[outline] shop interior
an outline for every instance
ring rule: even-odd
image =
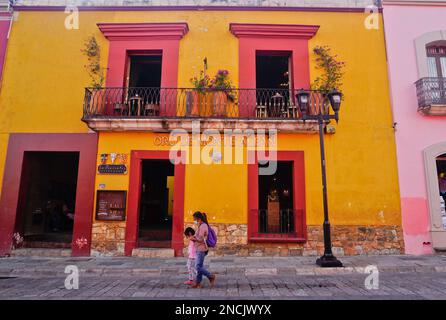
[[[71,244],[75,214],[76,191],[78,174],[79,152],[25,152],[22,173],[15,231],[24,236],[22,246],[27,247],[60,248],[70,248]]]
[[[168,160],[143,160],[142,165],[141,196],[140,202],[139,225],[139,232],[138,247],[150,247],[171,248],[172,232],[173,200],[174,192],[174,165]]]

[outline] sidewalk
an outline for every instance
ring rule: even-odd
[[[354,274],[364,274],[366,266],[376,265],[379,271],[385,273],[446,273],[446,256],[442,255],[420,256],[396,255],[398,256],[358,256],[338,257],[344,264],[344,268],[321,268],[315,265],[316,257],[210,257],[206,259],[206,263],[212,271],[217,274],[230,276],[274,276]],[[187,274],[185,258],[154,259],[130,257],[90,257],[74,258],[70,257],[64,258],[40,257],[10,257],[8,258],[0,258],[0,277],[51,277],[64,275],[65,267],[69,265],[76,265],[83,276],[104,277],[131,276],[146,277],[164,275],[174,275]]]

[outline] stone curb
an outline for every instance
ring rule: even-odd
[[[213,272],[220,275],[247,276],[291,276],[322,275],[366,274],[365,267],[322,268],[316,267],[275,267],[271,268],[231,267],[221,267],[217,268],[211,268]],[[81,275],[86,276],[114,277],[118,276],[135,277],[145,277],[165,275],[183,275],[187,274],[186,268],[179,267],[173,268],[80,268]],[[18,269],[4,268],[0,270],[0,277],[54,277],[58,276],[62,277],[66,276],[63,270],[56,268],[48,269],[30,268]],[[446,273],[446,266],[378,266],[379,271],[385,273]]]

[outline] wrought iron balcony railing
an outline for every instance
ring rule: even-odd
[[[295,228],[294,226],[295,222],[294,217],[294,210],[290,209],[283,210],[279,210],[276,217],[271,217],[274,216],[272,213],[265,209],[266,210],[259,210],[259,222],[258,220],[259,225],[258,229],[259,233],[264,234],[272,233],[283,234],[290,234],[295,232]],[[275,224],[272,224],[270,220],[277,220]]]
[[[283,241],[305,241],[306,229],[304,221],[304,211],[301,209],[282,209],[278,210],[258,209],[250,210],[250,214],[248,230],[249,234],[249,240],[255,242],[267,240],[280,242]]]
[[[416,82],[417,95],[418,101],[418,111],[419,111],[425,114],[436,115],[446,115],[446,78],[422,78]]]
[[[200,90],[188,88],[133,88],[87,88],[85,94],[83,116],[84,121],[101,118],[115,119],[128,118],[200,118],[235,119],[270,119],[295,120],[301,117],[296,101],[295,95],[298,90],[280,89],[241,89],[219,90],[204,89]],[[328,112],[328,102],[322,93],[310,90],[309,113],[314,114],[321,112]]]

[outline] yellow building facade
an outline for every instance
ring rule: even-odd
[[[289,115],[295,90],[308,88],[321,73],[316,65],[314,47],[326,46],[346,64],[342,87],[343,99],[338,122],[327,125],[325,138],[329,209],[334,251],[336,255],[403,253],[403,247],[393,123],[389,97],[384,36],[379,13],[379,29],[368,29],[363,25],[367,15],[360,10],[304,9],[274,10],[209,8],[203,9],[130,9],[111,11],[98,8],[79,11],[79,29],[66,28],[70,14],[58,9],[37,10],[16,7],[18,15],[11,29],[0,97],[0,179],[2,183],[0,219],[9,221],[2,231],[2,253],[10,252],[15,240],[7,240],[17,234],[25,245],[35,246],[66,242],[58,247],[71,248],[73,254],[131,255],[182,254],[184,228],[192,225],[194,211],[205,212],[212,227],[217,231],[218,243],[212,253],[218,255],[317,255],[323,252],[323,215],[319,139],[316,124]],[[188,162],[177,166],[168,161],[173,142],[168,140],[173,129],[182,129],[191,140],[193,122],[213,131],[222,134],[224,129],[267,130],[270,144],[275,133],[279,165],[277,176],[266,178],[254,176],[259,162],[248,163],[249,146],[243,146],[244,156],[242,163],[226,162],[224,151],[212,150],[207,162],[192,163],[193,147],[182,147]],[[204,71],[211,77],[220,70],[227,70],[234,89],[237,114],[187,116],[193,107],[193,97],[190,93],[190,79]],[[104,89],[93,88],[85,92],[91,81],[85,67],[90,61],[82,50],[93,35],[100,49],[100,66],[104,71]],[[287,76],[286,89],[268,91],[259,103],[260,82],[273,85],[273,79],[261,75],[283,67],[285,62],[288,69],[276,76]],[[34,185],[37,179],[55,180],[75,167],[78,171],[77,179]],[[67,223],[59,224],[50,210],[58,205]],[[278,105],[280,114],[273,115],[273,93],[284,93]],[[168,90],[175,90],[173,114],[168,111]],[[154,88],[154,100],[148,102],[148,95],[141,87]],[[253,92],[254,102],[241,102],[247,94],[243,90]],[[68,236],[55,237],[61,224]],[[215,107],[212,98],[205,98],[210,108]],[[75,218],[66,218],[71,211]]]

